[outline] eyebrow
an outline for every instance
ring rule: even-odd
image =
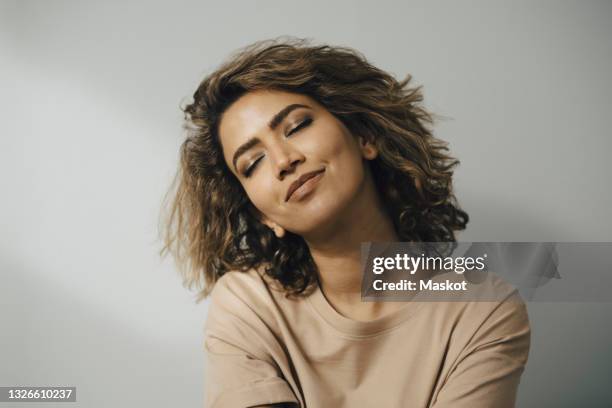
[[[274,115],[268,124],[268,126],[271,130],[275,130],[289,114],[289,113],[298,108],[310,108],[309,106],[301,104],[290,104]],[[239,147],[234,154],[232,159],[232,163],[236,172],[238,172],[236,166],[237,161],[240,156],[245,153],[250,149],[262,141],[257,137],[253,137]]]

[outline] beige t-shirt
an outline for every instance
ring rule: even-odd
[[[361,322],[344,317],[331,306],[319,288],[305,298],[289,299],[257,271],[227,273],[217,283],[213,291],[206,325],[204,346],[207,358],[205,377],[205,407],[247,407],[293,401],[303,408],[418,407],[452,408],[513,407],[519,380],[527,360],[530,340],[530,330],[526,307],[515,290],[497,279],[490,280],[480,287],[504,294],[501,301],[489,302],[459,301],[447,302],[413,301],[396,311],[373,321]]]

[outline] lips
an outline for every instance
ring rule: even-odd
[[[296,190],[306,182],[310,179],[325,171],[325,169],[321,169],[319,170],[314,171],[307,173],[306,173],[301,176],[291,184],[287,192],[285,200],[287,202],[290,198],[291,196],[294,192]]]

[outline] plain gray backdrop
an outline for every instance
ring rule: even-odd
[[[135,1],[0,1],[0,272],[0,385],[76,385],[78,402],[70,407],[202,406],[203,359],[202,334],[208,303],[194,304],[194,296],[183,288],[170,259],[158,259],[157,218],[163,196],[175,172],[182,137],[180,103],[189,100],[199,81],[233,51],[254,41],[287,34],[358,49],[379,67],[403,78],[408,72],[423,89],[426,106],[442,118],[435,126],[436,135],[450,142],[451,151],[462,161],[455,175],[458,200],[471,216],[469,227],[459,238],[466,241],[612,241],[610,170],[608,161],[612,146],[609,122],[612,115],[612,1],[440,1],[436,2],[344,1],[171,2]],[[611,303],[529,303],[533,346],[519,392],[518,407],[612,407]]]

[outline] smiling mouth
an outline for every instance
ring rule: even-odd
[[[307,173],[301,176],[295,181],[292,183],[287,192],[286,198],[285,200],[286,202],[293,198],[293,200],[299,200],[313,190],[316,185],[318,181],[323,175],[325,169],[319,170]]]

